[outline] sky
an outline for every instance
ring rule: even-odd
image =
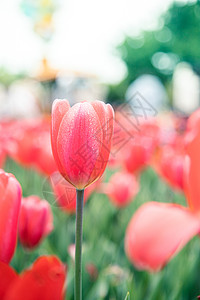
[[[151,29],[156,27],[158,18],[169,6],[172,0],[100,0],[59,0],[60,4],[54,18],[55,30],[54,35],[50,43],[47,45],[33,32],[31,20],[23,14],[19,7],[20,0],[1,0],[0,19],[0,66],[4,66],[12,72],[26,71],[31,72],[37,66],[44,55],[47,57],[53,67],[63,69],[70,69],[97,75],[101,81],[108,83],[115,83],[121,80],[126,74],[126,69],[124,65],[116,55],[115,46],[122,42],[125,34],[136,35],[143,29]]]

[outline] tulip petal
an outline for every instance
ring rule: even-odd
[[[196,111],[192,113],[187,122],[187,129],[188,131],[192,130],[195,130],[199,128],[200,126],[200,109],[197,109]]]
[[[92,183],[92,178],[96,177],[96,180],[102,176],[103,172],[104,172],[109,159],[111,144],[113,132],[114,120],[114,112],[110,104],[106,104],[101,101],[94,101],[94,102],[90,104],[92,105],[97,114],[98,115],[101,126],[98,131],[101,130],[103,135],[102,140],[99,141],[101,147],[99,155],[99,157],[97,158],[93,173],[91,176],[91,180],[88,184]],[[98,141],[98,136],[96,133],[97,139]],[[95,175],[98,174],[97,176]]]
[[[200,159],[200,128],[194,128],[197,129],[193,131],[188,134],[187,139],[186,151],[188,155],[186,159],[185,176],[185,191],[187,198],[188,203],[190,207],[193,211],[199,212],[200,210],[200,186],[199,181]]]
[[[187,209],[179,205],[151,202],[141,206],[131,220],[126,231],[125,244],[125,248],[127,255],[132,263],[139,269],[143,269],[153,271],[159,271],[170,259],[174,255],[195,235],[200,231],[200,220]]]
[[[0,299],[3,300],[12,283],[18,278],[18,276],[14,270],[7,264],[2,262],[0,262]]]
[[[73,184],[76,188],[81,189],[85,188],[91,178],[91,175],[94,169],[95,164],[99,156],[100,152],[100,147],[99,143],[102,142],[102,130],[100,130],[101,126],[99,119],[96,112],[93,108],[91,104],[86,102],[82,103],[78,103],[71,108],[67,114],[63,117],[58,134],[57,141],[57,148],[59,159],[65,170],[65,176],[68,181]],[[94,178],[91,180],[94,181]]]
[[[20,185],[13,175],[5,173],[1,171],[0,174],[0,192],[1,196],[0,203],[0,261],[4,262],[9,263],[14,253],[16,242],[17,234],[17,230],[18,220],[21,202],[21,189]],[[4,192],[3,194],[2,185],[4,186]]]
[[[54,157],[56,161],[58,167],[62,175],[63,173],[62,167],[59,161],[59,157],[57,151],[57,138],[60,125],[63,118],[70,108],[69,102],[67,100],[63,99],[57,99],[53,102],[52,111],[52,118],[51,137],[52,149]]]
[[[66,273],[65,267],[56,256],[43,256],[36,260],[31,269],[26,270],[12,285],[12,286],[8,291],[6,295],[4,300],[20,300],[24,299],[29,300],[60,300],[64,299],[64,286]]]

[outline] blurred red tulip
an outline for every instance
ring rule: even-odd
[[[52,154],[50,136],[50,121],[45,119],[38,119],[34,120],[26,120],[16,121],[14,125],[10,128],[10,133],[12,137],[12,142],[9,143],[8,151],[10,156],[16,161],[21,164],[27,167],[32,167],[36,169],[40,172],[48,176],[57,170],[57,167]],[[15,132],[11,133],[11,129]]]
[[[199,109],[195,111],[189,118],[187,122],[187,129],[188,131],[192,130],[196,130],[197,128],[197,131],[199,127],[200,129],[200,109]]]
[[[130,260],[137,268],[153,271],[159,271],[172,257],[177,252],[196,234],[200,231],[200,219],[189,210],[179,205],[151,202],[141,206],[131,220],[126,231],[125,240],[125,248],[127,255]]]
[[[158,156],[158,160],[156,163],[156,168],[158,172],[172,187],[181,190],[185,189],[184,188],[184,171],[185,157],[185,153],[177,150],[170,146],[165,146],[160,149],[160,153]]]
[[[96,101],[90,104],[86,102],[75,104],[71,109],[67,100],[55,100],[52,109],[52,149],[56,163],[60,172],[64,178],[78,189],[83,189],[101,177],[104,171],[109,158],[113,128],[113,110],[111,106],[100,101]]]
[[[38,196],[30,196],[22,199],[22,203],[21,208],[19,222],[19,237],[20,241],[23,246],[28,248],[32,248],[38,245],[42,240],[46,236],[52,231],[53,227],[53,217],[49,203],[45,200],[41,200]]]
[[[146,165],[149,160],[150,160],[151,156],[151,152],[149,151],[148,150],[148,146],[146,149],[140,139],[138,142],[137,141],[133,142],[132,143],[129,147],[129,149],[124,156],[124,163],[127,170],[128,171],[132,173],[137,171]]]
[[[55,197],[56,202],[61,209],[69,213],[75,213],[76,211],[76,190],[74,186],[67,181],[57,172],[55,172],[50,176],[50,180],[53,191],[54,191]],[[85,191],[84,196],[84,204],[99,185],[99,180],[89,186]]]
[[[4,150],[0,148],[0,169],[2,167],[5,161],[6,155],[5,151]]]
[[[200,164],[200,123],[199,121],[199,125],[194,127],[193,130],[189,130],[188,136],[186,136],[186,151],[188,155],[186,158],[186,169],[185,167],[186,175],[185,190],[188,202],[191,209],[195,212],[200,212],[200,186],[199,182]]]
[[[57,166],[54,159],[52,152],[51,146],[50,131],[47,131],[40,135],[37,140],[37,155],[35,159],[34,164],[35,168],[40,172],[48,176],[49,176],[55,172],[57,171]]]
[[[85,267],[86,270],[89,275],[91,280],[96,280],[98,276],[98,270],[96,266],[94,265],[96,264],[91,263],[87,263]]]
[[[6,173],[2,170],[0,170],[0,261],[7,263],[9,263],[14,253],[16,244],[17,232],[18,221],[21,201],[21,187],[19,183],[13,175]]]
[[[138,192],[139,188],[139,184],[136,180],[135,176],[129,173],[125,172],[117,172],[112,175],[110,179],[108,184],[106,184],[104,188],[104,192],[105,192],[113,204],[117,206],[118,207],[123,207],[129,204],[130,202]]]
[[[13,130],[14,132],[12,133],[13,139],[13,143],[9,150],[9,155],[15,160],[19,163],[25,166],[30,166],[34,162],[37,155],[37,151],[38,147],[37,146],[36,139],[34,138],[38,137],[40,130],[39,132],[39,125],[41,131],[42,125],[42,123],[37,120],[23,120],[21,121],[16,121],[14,125],[13,126]]]
[[[2,300],[20,300],[24,299],[29,300],[64,300],[65,288],[66,272],[66,268],[56,256],[42,256],[37,259],[31,268],[25,271],[19,276],[11,282]]]
[[[148,165],[157,146],[159,141],[159,127],[155,124],[150,122],[146,122],[140,125],[140,131],[136,134],[134,135],[132,140],[125,146],[127,147],[122,148],[122,160],[127,170],[128,171],[132,173],[140,170],[146,166]]]
[[[0,167],[2,167],[4,163],[8,153],[9,153],[9,149],[11,148],[12,142],[11,144],[12,139],[10,127],[12,127],[12,122],[10,121],[1,121],[0,124]]]
[[[18,277],[18,276],[14,270],[7,264],[2,262],[0,262],[0,299],[3,300],[4,298],[4,297],[12,285],[12,284]]]
[[[127,228],[125,240],[125,247],[127,255],[132,263],[141,269],[151,270],[156,271],[162,268],[171,258],[175,254],[195,235],[200,232],[200,187],[199,183],[200,157],[200,123],[196,122],[192,123],[189,119],[190,125],[189,132],[186,136],[186,152],[187,156],[185,161],[184,170],[184,188],[189,206],[189,208],[185,208],[179,205],[171,204],[165,204],[152,202],[142,205],[132,218]]]

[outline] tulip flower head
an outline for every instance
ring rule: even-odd
[[[79,190],[81,190],[88,186],[99,178],[100,178],[104,171],[108,161],[110,152],[111,142],[113,131],[113,110],[111,106],[100,101],[95,101],[91,103],[84,102],[75,104],[71,109],[67,100],[55,100],[52,109],[52,129],[51,133],[53,154],[59,170],[64,178]]]
[[[113,204],[117,206],[118,207],[123,207],[129,204],[130,202],[134,197],[137,193],[139,188],[135,176],[127,172],[118,172],[114,174],[113,174],[110,179],[108,184],[105,187],[105,192]]]
[[[12,141],[8,146],[8,152],[12,159],[25,166],[30,168],[31,167],[35,168],[38,171],[48,176],[57,171],[57,167],[53,156],[51,147],[50,130],[50,120],[43,119],[39,120],[33,120],[25,121],[23,120],[13,123],[12,127],[8,133],[12,136]],[[10,131],[14,132],[11,135]]]
[[[175,149],[171,146],[165,146],[160,150],[160,154],[157,162],[155,167],[160,175],[174,188],[179,190],[183,190],[184,188],[184,172],[185,154],[182,150],[182,152]]]
[[[38,245],[44,237],[48,235],[52,231],[53,227],[53,218],[51,210],[49,203],[45,200],[41,200],[38,196],[31,196],[30,197],[24,198],[22,200],[19,222],[19,237],[20,241],[23,246],[28,248],[32,248]]]
[[[20,209],[21,201],[21,187],[19,183],[13,175],[6,173],[2,170],[0,170],[0,261],[7,263],[9,263],[14,253],[16,244],[17,236],[17,229]]]

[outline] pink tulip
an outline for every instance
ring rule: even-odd
[[[0,167],[2,167],[3,166],[5,161],[6,155],[5,151],[2,149],[0,149]]]
[[[110,179],[108,184],[104,187],[104,191],[107,195],[113,204],[117,206],[118,207],[123,207],[129,204],[134,197],[137,193],[139,189],[138,183],[136,180],[135,176],[129,173],[125,172],[118,172],[114,174],[113,174]]]
[[[149,122],[144,122],[144,123],[140,125],[140,129],[139,132],[135,133],[130,140],[131,141],[124,146],[126,147],[123,147],[121,152],[122,156],[122,161],[127,171],[132,173],[140,170],[145,167],[149,164],[152,157],[158,144],[159,138],[159,129],[157,125],[153,123]]]
[[[179,205],[150,202],[149,203],[142,205],[135,214],[131,220],[126,231],[125,244],[125,248],[127,255],[130,260],[137,268],[146,270],[157,271],[164,267],[167,262],[196,234],[200,231],[200,219],[189,210]]]
[[[113,128],[113,110],[111,106],[100,101],[96,101],[92,103],[85,102],[75,104],[71,109],[67,100],[55,100],[53,104],[52,113],[52,131],[51,135],[52,139],[52,148],[54,157],[60,172],[64,178],[78,189],[83,189],[101,177],[104,171],[109,158]]]
[[[36,156],[34,163],[33,161],[33,165],[37,170],[45,175],[50,176],[55,172],[57,171],[57,166],[54,159],[52,152],[51,144],[50,131],[45,131],[47,132],[40,133],[40,134],[36,140],[37,146],[37,158]]]
[[[188,131],[192,131],[198,129],[200,126],[200,109],[197,110],[192,114],[188,120],[187,125],[187,129]]]
[[[14,253],[16,245],[17,231],[18,222],[21,200],[21,187],[19,183],[13,175],[6,173],[2,170],[0,170],[0,261],[7,263],[9,263]]]
[[[10,156],[19,163],[27,167],[33,167],[38,171],[48,176],[57,171],[57,167],[55,162],[53,156],[51,148],[50,127],[50,120],[46,119],[35,119],[37,120],[16,121],[10,129],[8,133],[10,134],[12,138],[8,146],[8,151]]]
[[[53,227],[53,218],[51,210],[49,203],[45,200],[41,200],[38,196],[31,196],[22,199],[22,203],[21,208],[19,222],[19,237],[20,241],[23,246],[28,248],[32,248],[38,245],[42,240],[46,236],[52,231]]]
[[[165,146],[161,148],[156,164],[156,167],[155,167],[158,172],[158,174],[166,180],[172,187],[176,189],[183,190],[184,188],[184,170],[185,154],[183,151],[177,150],[174,147],[170,146]]]
[[[200,186],[199,181],[200,159],[200,123],[194,122],[194,128],[189,127],[189,132],[187,138],[187,143],[186,148],[187,156],[185,162],[185,173],[184,188],[189,206],[189,208],[174,204],[167,204],[152,202],[142,205],[132,218],[127,229],[125,239],[125,247],[127,255],[132,263],[139,268],[153,271],[157,271],[164,267],[167,262],[195,235],[200,232]]]

